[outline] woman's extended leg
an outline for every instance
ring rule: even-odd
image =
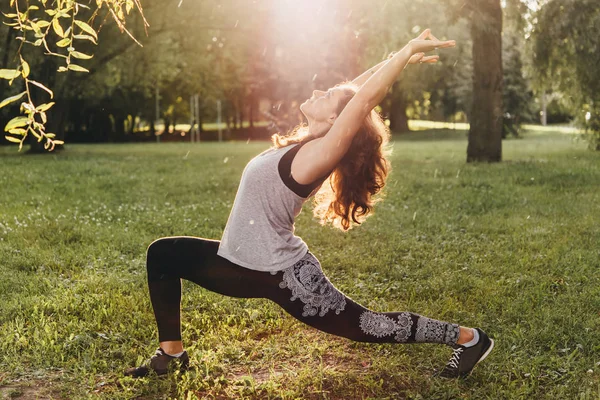
[[[280,291],[273,300],[298,319],[320,330],[361,342],[376,342],[399,343],[424,342],[448,344],[455,349],[448,363],[439,375],[448,378],[466,377],[476,364],[486,358],[493,348],[494,342],[480,329],[471,329],[408,312],[374,312],[363,307],[345,296],[332,285],[322,272],[319,261],[309,252],[299,261],[292,266],[277,274],[281,280],[280,287],[285,290],[284,296]]]
[[[458,343],[460,330],[458,325],[432,319],[410,312],[376,312],[369,310],[347,297],[334,287],[322,272],[319,261],[309,252],[305,257],[291,267],[279,273],[283,291],[276,293],[276,298],[271,298],[289,313],[301,321],[320,330],[356,341],[365,342],[378,342],[401,343],[424,342],[454,345]]]

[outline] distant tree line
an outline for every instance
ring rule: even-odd
[[[59,74],[61,59],[45,56],[36,48],[25,46],[20,50],[29,58],[30,74],[53,90],[55,106],[48,112],[47,129],[64,141],[117,142],[155,138],[154,120],[161,119],[167,128],[190,121],[190,96],[200,94],[200,123],[216,122],[216,101],[221,100],[223,118],[231,138],[254,137],[267,137],[272,132],[256,129],[256,121],[270,120],[272,129],[285,130],[302,121],[297,106],[316,88],[325,88],[353,77],[399,48],[425,27],[432,27],[435,34],[455,39],[459,45],[452,51],[442,52],[439,64],[408,67],[380,106],[394,132],[408,131],[408,118],[472,122],[469,144],[473,146],[472,161],[500,161],[502,136],[517,135],[522,122],[537,122],[543,105],[549,122],[578,118],[581,123],[595,123],[599,111],[597,105],[597,70],[591,68],[596,57],[578,49],[581,44],[592,50],[600,35],[584,35],[573,21],[553,27],[551,19],[585,22],[590,26],[599,26],[593,18],[600,7],[591,0],[568,0],[588,8],[572,7],[564,12],[558,0],[546,1],[536,11],[520,0],[507,0],[503,9],[500,0],[423,0],[386,2],[379,7],[363,0],[331,1],[326,8],[316,3],[308,24],[297,26],[276,11],[281,3],[274,0],[247,2],[220,0],[189,1],[157,0],[144,4],[144,13],[133,13],[126,18],[128,31],[143,44],[142,48],[108,21],[97,24],[99,47],[90,41],[80,43],[77,51],[94,56],[82,63],[89,73]],[[21,62],[14,56],[20,44],[12,27],[0,25],[0,69],[12,69]],[[20,111],[18,101],[0,109],[1,126]],[[20,93],[24,89],[0,79],[1,98]],[[575,68],[569,55],[581,55]],[[8,14],[12,9],[3,2],[0,10]],[[48,101],[47,94],[39,90],[40,102]],[[260,109],[259,104],[268,104],[268,110]],[[591,129],[600,131],[599,125],[590,125]],[[160,112],[156,116],[157,94]],[[557,79],[556,70],[566,80]]]

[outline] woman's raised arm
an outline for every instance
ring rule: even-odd
[[[412,40],[374,73],[364,83],[335,120],[331,128],[326,135],[320,138],[319,145],[314,151],[313,161],[311,167],[311,176],[322,176],[336,166],[345,154],[350,146],[353,138],[367,116],[373,109],[386,95],[390,87],[415,54],[424,53],[439,48],[455,46],[455,41],[441,41],[436,39],[426,40],[430,35],[429,28],[416,38]],[[419,58],[424,57],[419,54]]]
[[[360,87],[374,74],[381,68],[390,61],[390,60],[397,52],[392,52],[387,59],[382,61],[376,65],[370,68],[366,71],[354,79],[352,83],[357,86]],[[435,55],[431,56],[424,56],[424,53],[418,53],[412,55],[407,64],[426,63],[433,63],[438,62],[439,56]],[[425,39],[429,37],[436,40],[438,40],[426,30],[418,38]]]

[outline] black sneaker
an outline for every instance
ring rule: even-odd
[[[174,366],[176,363],[180,370],[184,371],[188,369],[189,363],[189,358],[187,353],[185,350],[180,357],[176,357],[166,354],[162,348],[158,348],[155,353],[146,364],[139,367],[128,368],[124,373],[125,376],[130,376],[135,378],[148,376],[152,370],[159,376],[167,374]],[[173,363],[170,361],[176,361]]]
[[[446,378],[464,378],[468,376],[476,365],[487,357],[494,347],[494,341],[487,336],[487,334],[478,328],[476,328],[479,335],[479,339],[478,343],[470,347],[465,347],[461,345],[456,345],[450,360],[442,371],[437,375]]]

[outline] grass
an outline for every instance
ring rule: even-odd
[[[586,150],[586,144],[568,133],[528,131],[523,139],[504,141],[502,164],[466,164],[466,132],[437,129],[396,137],[386,198],[364,225],[345,234],[319,225],[313,220],[308,203],[296,222],[296,233],[306,241],[335,285],[357,301],[377,311],[406,310],[439,319],[483,328],[496,339],[496,350],[463,382],[433,379],[432,370],[445,364],[451,349],[434,345],[376,345],[355,343],[304,327],[268,301],[224,298],[185,281],[182,306],[184,343],[192,359],[192,372],[179,376],[134,380],[121,376],[124,368],[141,363],[157,346],[155,325],[146,286],[145,251],[149,243],[160,236],[189,235],[220,239],[245,163],[269,146],[266,142],[103,145],[68,145],[64,154],[24,156],[12,148],[0,148],[0,376],[0,396],[15,398],[97,399],[230,398],[271,399],[451,399],[596,399],[600,397],[600,189],[600,154]]]

